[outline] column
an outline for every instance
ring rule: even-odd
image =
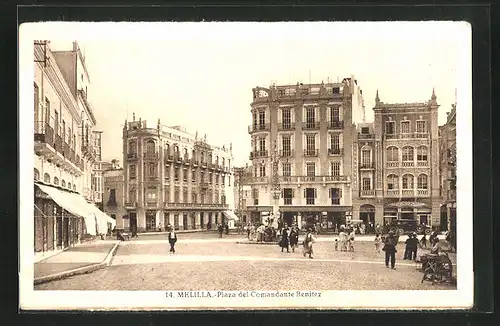
[[[198,210],[195,214],[195,225],[193,225],[193,229],[200,229],[201,227],[200,221],[201,222],[200,216],[200,212]]]
[[[383,227],[384,225],[383,216],[384,210],[384,206],[382,205],[375,205],[375,215],[374,217],[375,221],[375,226],[378,224]]]

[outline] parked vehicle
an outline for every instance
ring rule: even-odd
[[[431,228],[425,225],[420,225],[414,220],[410,220],[398,219],[400,220],[395,220],[390,224],[389,229],[394,231],[398,237],[402,235],[406,235],[410,234],[414,232],[418,234],[424,234],[428,235],[431,234],[432,230]]]

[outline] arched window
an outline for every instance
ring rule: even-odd
[[[204,151],[201,151],[200,154],[200,162],[203,163],[204,163],[204,153],[205,155]]]
[[[130,141],[129,140],[128,148],[128,152],[131,153],[136,153],[137,151],[136,141],[134,140]]]
[[[76,186],[77,185],[73,184],[73,190],[76,191]]]
[[[387,148],[387,161],[390,162],[395,162],[399,161],[399,152],[398,148],[394,146],[391,146]]]
[[[49,174],[47,173],[45,173],[44,176],[44,182],[46,183],[50,183],[51,178]]]
[[[212,158],[213,158],[211,153],[209,153],[208,156],[208,163],[212,163]]]
[[[39,173],[39,172],[35,167],[34,172],[34,180],[38,181],[40,176]]]
[[[421,174],[418,176],[417,183],[417,188],[420,189],[428,189],[428,178],[426,174]]]
[[[414,148],[409,146],[407,146],[402,148],[402,161],[414,161]]]
[[[188,155],[188,149],[186,148],[184,148],[184,152],[183,156],[184,154],[184,159],[188,159],[189,158]]]
[[[55,176],[53,181],[54,185],[59,185],[59,179],[56,177]]]
[[[365,167],[369,167],[371,164],[371,150],[368,148],[363,148],[361,151],[361,166]]]
[[[419,146],[417,150],[417,161],[427,162],[426,161],[428,160],[427,147],[425,146]]]
[[[220,157],[216,156],[216,159],[215,162],[217,166],[219,163],[219,158]]]
[[[70,189],[72,189],[72,185],[69,181],[68,184],[68,189],[72,190]]]
[[[222,158],[222,165],[224,168],[225,164],[225,158]]]
[[[192,159],[196,159],[196,152],[193,148],[191,156]]]
[[[152,140],[148,140],[146,146],[146,152],[149,153],[155,153],[155,142]]]
[[[394,174],[391,174],[387,176],[387,189],[390,190],[395,189],[399,189],[399,178],[398,176]]]
[[[66,183],[65,180],[62,180],[61,182],[61,186],[65,188],[66,187]]]
[[[413,189],[414,187],[414,176],[410,174],[404,174],[402,178],[402,188],[405,189]]]

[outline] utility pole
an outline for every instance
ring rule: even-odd
[[[276,140],[275,139],[273,147],[273,151],[271,152],[272,174],[271,186],[273,198],[274,199],[273,206],[273,213],[274,217],[273,222],[276,223],[281,220],[281,215],[279,211],[279,201],[281,193],[279,178],[279,157]]]

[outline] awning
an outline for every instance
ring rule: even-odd
[[[227,210],[228,211],[223,211],[223,213],[227,218],[228,220],[232,220],[239,221],[239,218],[235,215],[233,211]]]

